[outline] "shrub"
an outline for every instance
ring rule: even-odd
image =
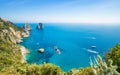
[[[113,65],[117,65],[118,67],[117,71],[120,72],[120,44],[117,44],[115,47],[110,49],[110,52],[106,53],[105,58],[106,56],[106,61],[110,59],[113,61]]]
[[[117,67],[118,66],[113,66],[112,64],[112,60],[108,60],[107,62],[103,61],[101,57],[98,55],[96,60],[96,57],[94,60],[90,59],[90,63],[92,71],[93,71],[94,75],[120,75],[120,73],[119,73],[116,71]]]

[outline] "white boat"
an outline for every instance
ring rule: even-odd
[[[88,49],[88,53],[89,52],[93,53],[98,54],[99,52],[92,50]]]
[[[60,50],[58,49],[57,48],[56,53],[61,54]]]
[[[55,47],[54,45],[54,51],[55,49],[56,53],[61,54],[61,52],[56,45]]]
[[[44,48],[40,48],[38,51],[41,53],[43,53],[45,51]]]
[[[96,46],[91,46],[92,48],[96,48]]]

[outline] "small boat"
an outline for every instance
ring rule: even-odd
[[[98,52],[93,50],[88,49],[88,53],[89,52],[93,53],[98,54]]]
[[[58,49],[55,51],[59,54],[61,54],[60,50]]]
[[[56,53],[61,54],[61,53],[57,46],[54,46],[54,51],[55,49]]]
[[[45,49],[44,51],[44,48],[40,48],[38,51],[38,52],[43,53],[44,53]]]
[[[91,48],[96,48],[96,46],[91,46]]]

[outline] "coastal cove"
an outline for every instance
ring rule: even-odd
[[[21,42],[20,45],[22,45],[26,47],[29,51],[30,52],[26,57],[27,62],[30,64],[35,63],[40,64],[44,62],[53,63],[51,64],[59,65],[64,71],[68,71],[72,68],[86,67],[89,66],[89,58],[92,57],[92,58],[98,54],[94,53],[96,52],[102,56],[104,56],[104,53],[109,51],[108,50],[108,49],[114,47],[115,44],[120,42],[120,34],[119,36],[120,31],[119,28],[120,26],[114,25],[116,26],[106,26],[102,25],[102,26],[97,25],[83,24],[63,24],[59,24],[45,23],[44,25],[44,29],[42,30],[38,30],[36,29],[37,23],[31,23],[30,25],[32,29],[30,32],[30,36],[22,39],[25,42]],[[62,54],[57,54],[54,50],[54,46],[56,46],[60,49],[61,53]],[[45,50],[45,52],[43,53],[39,53],[38,50],[40,48],[44,48]],[[24,23],[16,23],[17,26],[23,27]],[[92,46],[96,46],[96,48],[92,48]]]

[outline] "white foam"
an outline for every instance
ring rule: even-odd
[[[93,53],[98,54],[99,52],[89,49],[86,51]]]

